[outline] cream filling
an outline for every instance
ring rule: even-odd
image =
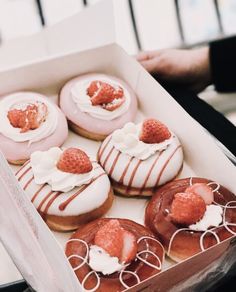
[[[34,176],[35,183],[40,185],[46,183],[50,185],[52,189],[52,191],[56,191],[67,192],[71,190],[75,187],[90,183],[94,176],[94,169],[87,173],[81,174],[75,174],[64,172],[60,170],[56,167],[57,163],[58,162],[63,151],[59,147],[54,147],[46,151],[36,151],[31,155],[30,162]]]
[[[191,230],[198,231],[205,231],[210,227],[217,227],[221,224],[222,220],[223,211],[221,206],[211,204],[206,206],[206,210],[204,215],[202,219],[195,224],[190,225],[189,227]]]
[[[9,95],[5,98],[0,101],[0,133],[5,136],[16,142],[27,142],[28,140],[29,145],[33,143],[41,140],[51,135],[56,129],[58,121],[58,112],[55,106],[51,103],[36,93],[26,92],[16,93]],[[24,133],[20,133],[21,129],[13,127],[10,122],[7,116],[10,110],[16,108],[21,109],[20,104],[25,105],[38,102],[36,101],[44,103],[47,107],[48,113],[44,122],[42,122],[38,129],[30,130]]]
[[[87,113],[93,117],[103,120],[109,121],[121,116],[128,111],[131,102],[131,98],[129,92],[122,86],[118,83],[111,79],[103,75],[98,75],[97,78],[99,80],[110,84],[115,88],[119,86],[123,88],[125,100],[123,104],[119,107],[113,111],[109,111],[103,108],[99,105],[93,106],[90,100],[90,98],[87,94],[87,89],[91,83],[94,79],[94,77],[87,78],[77,82],[72,86],[71,91],[71,95],[73,100],[76,104],[80,111]],[[112,103],[115,104],[119,101],[115,99]]]
[[[125,266],[124,264],[120,264],[118,258],[116,257],[111,257],[105,250],[98,246],[94,245],[92,245],[89,250],[89,265],[93,270],[97,272],[101,272],[104,275],[109,275],[115,272],[121,271]]]
[[[142,125],[141,123],[136,125],[133,123],[129,122],[121,129],[119,129],[113,132],[112,137],[112,142],[115,148],[123,153],[141,160],[145,160],[154,154],[158,151],[160,151],[164,150],[172,143],[174,135],[172,134],[170,138],[160,143],[151,144],[143,143],[145,142],[139,140],[140,133],[141,131]]]

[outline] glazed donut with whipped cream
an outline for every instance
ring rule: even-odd
[[[115,130],[121,127],[126,123],[134,120],[137,110],[137,100],[134,92],[125,82],[113,76],[102,74],[94,74],[96,73],[82,75],[71,80],[65,84],[61,91],[60,98],[60,107],[67,117],[69,125],[73,131],[87,138],[100,141],[102,140]]]
[[[30,159],[17,171],[16,176],[20,184],[43,219],[51,229],[58,231],[76,230],[79,226],[104,215],[111,206],[113,201],[113,192],[108,177],[100,165],[96,161],[91,161],[85,152],[77,148],[69,148],[63,151],[59,147],[54,147],[46,151],[37,151],[32,154]]]
[[[68,133],[68,128],[66,118],[59,108],[44,96],[38,93],[32,92],[16,92],[3,97],[0,101],[0,149],[3,153],[8,161],[13,164],[22,164],[27,160],[34,151],[41,150],[46,150],[54,146],[60,146],[66,140]]]
[[[232,236],[236,235],[236,196],[226,188],[215,182],[204,178],[190,177],[173,181],[161,187],[152,198],[146,208],[145,223],[159,238],[166,250],[169,257],[178,262],[194,255]]]
[[[127,196],[152,196],[155,192],[157,187],[175,178],[181,170],[183,162],[183,153],[181,145],[176,135],[169,130],[164,124],[154,119],[148,119],[139,124],[127,123],[122,129],[118,129],[105,139],[98,152],[98,161],[108,174],[111,179],[114,190],[119,194]]]
[[[102,218],[91,222],[81,228],[72,235],[71,239],[67,242],[66,249],[66,255],[76,275],[82,286],[83,291],[96,291],[98,292],[123,291],[160,272],[162,268],[162,264],[164,259],[164,251],[163,247],[160,243],[154,236],[150,230],[139,224],[127,219],[114,219]]]

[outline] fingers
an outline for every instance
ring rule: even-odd
[[[140,62],[149,60],[154,58],[159,55],[161,51],[160,50],[158,51],[142,51],[140,52],[135,56],[136,60]]]
[[[149,59],[151,60],[141,61],[140,64],[150,73],[157,73],[158,65],[157,63],[159,62],[155,59]]]

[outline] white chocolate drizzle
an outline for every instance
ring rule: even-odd
[[[160,271],[162,267],[162,262],[164,259],[164,248],[160,242],[154,238],[147,236],[142,236],[144,237],[140,237],[137,241],[138,245],[141,241],[145,240],[146,245],[146,249],[141,251],[137,253],[136,258],[136,259],[157,270]],[[83,291],[90,292],[96,291],[99,288],[101,281],[99,274],[95,271],[91,270],[84,278],[81,283],[83,290]],[[68,256],[68,261],[70,261],[70,259],[75,258],[82,260],[82,262],[77,266],[72,269],[76,271],[85,265],[89,265],[88,262],[89,252],[89,248],[88,244],[84,240],[78,239],[71,239],[69,240],[68,240],[66,245],[71,242],[78,242],[83,244],[86,249],[85,257],[75,254]],[[137,281],[137,284],[141,282],[140,277],[136,274],[138,273],[131,271],[125,269],[130,265],[128,263],[119,273],[119,280],[122,285],[127,289],[131,287],[124,282],[123,278],[123,274],[129,274],[135,277]],[[163,251],[163,256],[161,260],[154,252],[152,252],[149,248],[149,244],[147,240],[151,240],[155,242],[161,247]],[[89,290],[85,288],[85,284],[88,279],[93,273],[96,276],[97,282],[95,287]],[[141,257],[142,254],[146,254],[146,256],[151,255],[157,259],[158,265],[155,265],[149,262],[145,259]]]

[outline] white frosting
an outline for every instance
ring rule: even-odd
[[[111,186],[108,177],[104,172],[102,168],[99,164],[94,162],[93,165],[94,173],[94,177],[95,181],[93,181],[85,187],[81,193],[72,200],[64,210],[60,210],[60,205],[71,198],[85,186],[77,187],[68,192],[63,192],[58,196],[55,199],[48,209],[47,214],[59,216],[77,216],[91,211],[101,206],[107,200],[108,196]],[[25,191],[31,201],[34,197],[33,203],[36,209],[41,210],[43,213],[51,199],[55,196],[56,192],[52,192],[51,186],[49,184],[41,185],[36,184],[33,176],[33,172],[31,167],[29,163],[28,163],[18,172],[17,177],[21,186]],[[49,192],[51,195],[49,196]]]
[[[0,101],[0,133],[7,137],[16,142],[24,142],[28,141],[30,146],[31,142],[32,143],[42,140],[50,135],[56,130],[58,118],[58,113],[57,109],[54,104],[48,101],[40,95],[36,93],[28,92],[19,92],[21,93],[16,93],[9,95],[5,98]],[[37,129],[31,130],[24,133],[20,133],[21,129],[13,127],[10,122],[7,116],[9,110],[16,108],[21,108],[20,104],[22,104],[24,108],[26,104],[35,103],[38,101],[43,103],[47,106],[48,112],[45,120]]]
[[[174,178],[177,174],[183,162],[183,151],[177,136],[173,136],[173,140],[166,150],[162,152],[157,151],[151,156],[147,160],[142,160],[134,175],[131,186],[138,188],[142,187],[145,181],[148,174],[150,173],[148,180],[146,182],[145,187],[147,188],[156,186],[158,176],[160,176],[158,184],[159,185],[163,184]],[[133,158],[125,153],[121,153],[118,160],[116,162],[115,166],[111,175],[110,175],[112,179],[118,182],[125,170],[126,172],[123,178],[123,185],[128,185],[131,177],[140,160],[134,157]],[[112,138],[109,135],[104,141],[98,154],[100,163],[108,174],[111,170],[116,158],[120,151],[114,148],[113,141],[108,139]],[[106,143],[108,145],[105,147]],[[105,160],[106,162],[104,167]]]
[[[158,151],[160,151],[164,150],[172,143],[173,139],[173,135],[168,139],[160,143],[151,144],[145,143],[144,142],[139,140],[139,138],[141,131],[142,125],[141,123],[136,125],[133,123],[129,122],[121,129],[119,129],[113,132],[112,137],[112,141],[115,148],[123,153],[141,160],[145,160],[151,156]]]
[[[60,170],[56,167],[57,162],[58,162],[60,157],[63,152],[60,148],[54,147],[46,151],[37,151],[32,154],[30,160],[31,165],[34,176],[35,184],[41,184],[48,183],[51,187],[53,191],[67,192],[73,189],[74,187],[79,186],[86,184],[89,184],[93,177],[94,177],[94,173],[93,168],[90,172],[82,174],[75,174],[64,172]]]
[[[202,219],[195,224],[190,225],[189,227],[191,230],[200,231],[205,231],[210,227],[218,227],[222,221],[222,217],[223,213],[222,207],[219,207],[221,206],[211,204],[211,205],[206,206],[206,210],[204,215]]]
[[[93,106],[90,100],[90,96],[87,93],[87,89],[91,83],[95,79],[92,77],[78,81],[72,86],[71,91],[72,98],[75,103],[80,110],[87,113],[96,118],[109,121],[114,119],[122,115],[128,111],[130,105],[131,99],[130,95],[126,88],[125,88],[115,81],[111,79],[104,75],[98,75],[97,78],[100,81],[108,83],[114,87],[120,86],[123,88],[125,100],[123,104],[119,107],[113,111],[109,111],[103,108],[99,105]],[[111,103],[115,104],[119,101],[115,100]]]
[[[90,248],[89,253],[89,265],[94,271],[103,273],[104,275],[108,275],[122,270],[125,266],[124,264],[120,264],[118,258],[116,257],[111,257],[105,250],[98,246],[94,245],[93,244]]]

